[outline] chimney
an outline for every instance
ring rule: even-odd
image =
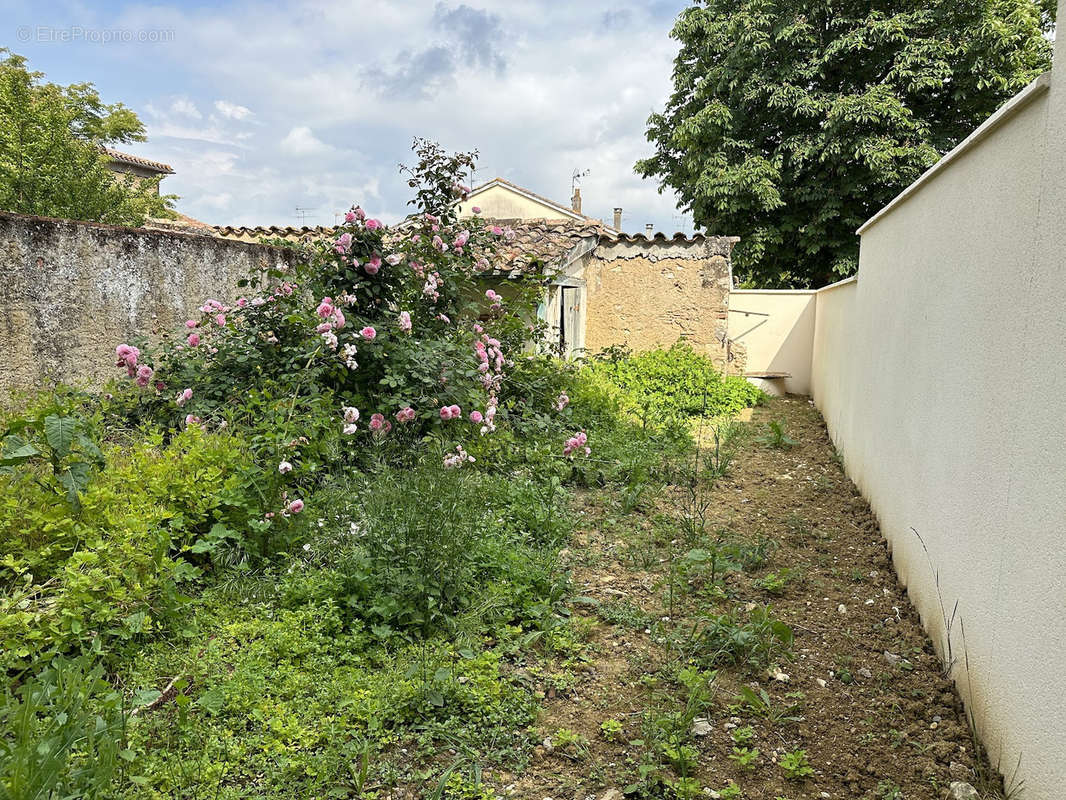
[[[613,226],[616,231],[621,231],[622,211],[622,207],[615,207],[613,210]]]
[[[574,187],[574,193],[572,199],[572,210],[580,214],[582,205],[581,202],[580,188]]]
[[[648,238],[652,238],[654,233],[654,223],[646,223],[645,228],[645,234]]]

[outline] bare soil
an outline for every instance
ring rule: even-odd
[[[756,410],[745,434],[739,437],[730,472],[712,487],[705,528],[751,545],[764,543],[767,560],[756,567],[729,573],[717,586],[688,577],[669,603],[670,560],[677,557],[677,528],[687,509],[684,487],[667,485],[627,514],[620,510],[618,496],[587,490],[576,501],[580,524],[569,550],[577,596],[571,610],[587,641],[583,651],[530,668],[545,697],[536,735],[545,739],[522,774],[497,773],[487,776],[501,794],[540,800],[614,798],[637,782],[639,765],[648,763],[646,727],[658,715],[679,710],[686,692],[676,681],[677,671],[693,654],[676,645],[708,615],[766,605],[795,633],[790,657],[780,657],[769,668],[719,667],[711,706],[699,714],[708,721],[689,743],[699,751],[691,775],[701,784],[696,795],[713,797],[735,781],[744,798],[866,798],[884,800],[951,797],[947,786],[956,779],[976,784],[986,798],[997,791],[977,778],[990,772],[975,751],[961,703],[893,570],[887,547],[868,504],[843,473],[821,417],[805,397],[775,398]],[[800,719],[775,721],[738,704],[737,692],[743,685],[766,691],[779,714]],[[787,775],[779,763],[784,753],[804,749],[814,774],[801,780]],[[747,747],[760,750],[748,768],[733,760],[735,731],[749,725],[755,733]],[[781,420],[794,445],[778,449],[758,440],[770,420]],[[760,581],[788,569],[786,584],[772,595]],[[607,719],[619,722],[623,728],[610,742],[600,727]],[[674,797],[677,791],[663,786],[655,796]]]

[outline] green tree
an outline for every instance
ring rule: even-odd
[[[176,196],[158,194],[159,179],[138,179],[133,176],[118,176],[109,169],[101,145],[146,140],[145,128],[134,112],[121,104],[103,104],[93,84],[85,83],[62,86],[44,82],[42,73],[27,70],[26,59],[0,47],[0,209],[22,213],[141,226],[147,217],[173,216],[170,209]]]
[[[740,235],[734,263],[738,277],[750,284],[769,287],[816,287],[853,273],[857,265],[857,228],[948,151],[1004,102],[1050,66],[1052,48],[1045,34],[1053,23],[1053,2],[1029,0],[704,0],[680,13],[671,34],[681,45],[673,68],[674,89],[663,112],[650,117],[646,134],[656,153],[636,164],[637,172],[677,191],[679,201],[709,233]]]

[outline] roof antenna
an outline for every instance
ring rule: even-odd
[[[295,206],[295,217],[300,220],[301,226],[306,227],[307,218],[314,209],[311,207],[305,207]]]
[[[575,168],[572,175],[571,195],[573,195],[575,190],[583,177],[588,176],[592,170],[588,169],[584,170],[583,172]]]

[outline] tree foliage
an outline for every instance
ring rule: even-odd
[[[680,14],[671,35],[682,45],[674,65],[674,89],[663,112],[651,116],[646,134],[656,153],[636,164],[637,172],[677,191],[681,203],[709,233],[741,235],[733,266],[743,281],[762,286],[819,286],[855,272],[857,262],[856,228],[973,130],[983,120],[1050,65],[1051,46],[1044,34],[1052,26],[1052,3],[1027,0],[703,0]]]
[[[43,82],[43,73],[28,70],[25,58],[0,49],[0,209],[22,213],[132,225],[142,225],[148,216],[169,216],[174,196],[158,196],[159,178],[119,177],[107,167],[108,160],[101,150],[101,145],[146,140],[145,128],[134,112],[120,103],[104,104],[92,83],[82,83],[65,86]]]

